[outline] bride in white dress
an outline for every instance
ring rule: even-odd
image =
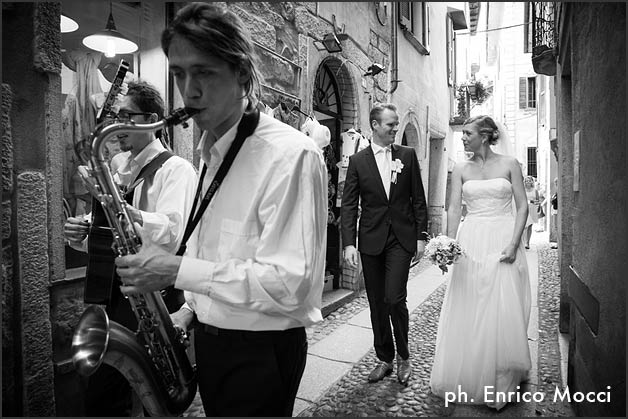
[[[489,147],[499,139],[499,132],[494,121],[488,116],[472,117],[464,123],[462,140],[466,151],[475,153],[472,159],[457,164],[452,173],[450,206],[447,213],[448,237],[456,237],[466,254],[453,266],[450,283],[446,292],[440,317],[435,356],[430,383],[432,392],[444,398],[447,393],[455,395],[457,403],[484,404],[500,410],[509,399],[515,401],[517,388],[526,378],[531,365],[527,336],[531,300],[527,261],[521,240],[528,213],[528,207],[520,164],[514,157],[496,153]],[[467,215],[460,223],[462,198],[467,204]],[[513,212],[513,200],[516,208]]]

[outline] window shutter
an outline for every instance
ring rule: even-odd
[[[411,32],[412,30],[412,2],[399,2],[399,22],[403,28],[403,29],[407,30]]]
[[[521,77],[523,78],[519,78],[519,108],[524,110],[527,106],[527,91],[526,78]]]

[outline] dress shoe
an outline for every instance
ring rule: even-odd
[[[380,380],[392,373],[393,369],[393,364],[381,361],[372,371],[369,375],[368,380],[370,382],[375,382]]]
[[[397,362],[397,373],[398,381],[403,385],[407,386],[411,373],[411,364],[409,359],[404,360],[398,357]]]

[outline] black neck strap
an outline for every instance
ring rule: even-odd
[[[144,166],[131,184],[122,188],[123,196],[128,203],[132,206],[133,197],[135,188],[146,179],[154,175],[163,165],[166,161],[174,155],[171,151],[165,150]]]
[[[255,130],[258,124],[260,115],[258,109],[249,105],[249,107],[243,116],[237,128],[237,134],[217,172],[203,198],[197,212],[196,210],[202,189],[203,181],[207,171],[207,166],[204,164],[199,180],[195,197],[180,247],[177,253],[179,256],[184,254],[187,248],[187,241],[198,224],[209,204],[230,168],[245,139],[251,135]]]

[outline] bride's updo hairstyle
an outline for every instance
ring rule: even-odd
[[[468,118],[463,125],[474,124],[476,125],[480,134],[486,134],[487,136],[489,145],[495,145],[499,137],[499,131],[497,126],[493,119],[489,116],[485,115],[481,115]]]

